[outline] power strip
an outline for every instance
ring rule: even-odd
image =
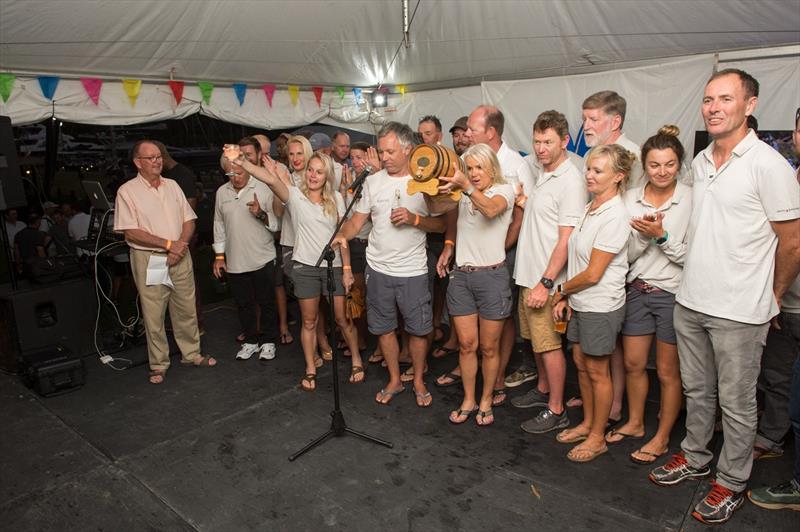
[[[100,361],[104,364],[107,364],[113,361],[114,360],[112,356],[108,355],[103,355],[100,357]]]

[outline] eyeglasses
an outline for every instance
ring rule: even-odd
[[[146,160],[151,163],[154,163],[163,159],[161,155],[153,155],[155,156],[141,157],[143,156],[137,157],[135,158],[141,160]]]

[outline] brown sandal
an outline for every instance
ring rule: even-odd
[[[356,384],[364,382],[365,378],[365,369],[361,366],[356,365],[352,367],[349,382],[352,384]],[[356,375],[362,375],[360,379],[356,379]]]
[[[310,374],[305,374],[301,381],[301,388],[307,392],[311,392],[315,391],[316,387],[316,374],[312,374],[308,373]],[[308,386],[304,385],[304,383],[308,383]]]
[[[149,373],[149,380],[150,384],[157,385],[162,384],[165,380],[166,370],[151,370]]]

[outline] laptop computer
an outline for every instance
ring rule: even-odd
[[[96,181],[82,181],[82,185],[94,209],[102,211],[114,210],[114,205],[108,199],[101,183]]]

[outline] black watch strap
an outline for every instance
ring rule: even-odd
[[[540,282],[543,286],[549,290],[553,288],[554,284],[554,280],[549,278],[543,277],[540,280]]]

